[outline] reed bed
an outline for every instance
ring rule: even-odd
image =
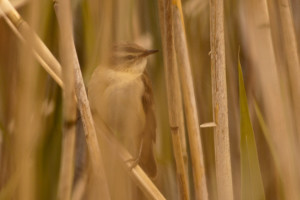
[[[99,1],[85,0],[72,1],[0,0],[0,199],[65,199],[112,199],[127,193],[125,183],[130,183],[131,190],[137,192],[138,199],[199,199],[203,200],[232,199],[278,199],[295,200],[299,198],[300,177],[299,170],[300,162],[298,158],[300,136],[299,119],[300,86],[299,81],[300,7],[297,0],[232,0],[228,1],[204,0],[168,0],[148,1],[126,0]],[[158,171],[156,178],[149,178],[140,165],[132,166],[129,161],[135,158],[106,124],[99,124],[96,113],[90,109],[86,88],[95,68],[108,65],[111,50],[114,44],[123,42],[135,43],[148,49],[160,49],[159,54],[149,57],[147,67],[153,86],[156,123],[156,139],[154,150]],[[112,186],[109,173],[111,159],[115,160],[119,184]]]

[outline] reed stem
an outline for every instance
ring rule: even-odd
[[[216,172],[217,186],[217,191],[218,197],[227,200],[231,200],[234,198],[233,193],[231,164],[230,147],[229,137],[228,116],[227,88],[226,77],[225,47],[224,30],[224,9],[223,0],[218,1],[216,0],[210,0],[210,29],[211,51],[211,69],[212,91],[212,95],[214,119],[216,126],[214,129],[215,147]]]
[[[182,101],[179,79],[178,70],[176,66],[175,57],[174,44],[173,21],[172,4],[171,0],[159,0],[159,11],[161,32],[163,48],[165,72],[167,90],[169,118],[169,122],[173,144],[173,150],[175,159],[181,197],[183,199],[189,199],[189,193],[187,173],[185,166],[183,155],[182,147],[183,143],[181,136],[185,134],[184,132],[184,123],[182,123],[183,116]]]
[[[75,87],[73,59],[72,51],[69,51],[72,46],[72,36],[69,40],[69,36],[72,35],[71,13],[69,3],[71,2],[64,0],[55,2],[55,9],[58,22],[60,29],[60,53],[63,67],[62,70],[63,73],[62,76],[64,84],[63,96],[64,98],[63,110],[64,114],[64,126],[62,146],[61,166],[60,170],[58,192],[58,199],[65,200],[70,200],[71,198],[73,185],[75,157],[75,150],[76,128],[76,101],[74,97],[75,95]]]
[[[183,94],[184,106],[187,126],[189,139],[190,148],[195,191],[196,195],[196,199],[201,199],[205,200],[208,199],[208,195],[206,181],[204,162],[204,158],[200,134],[200,130],[195,96],[192,73],[189,58],[189,56],[185,34],[184,24],[181,6],[181,1],[177,0],[173,7],[174,38],[175,44],[176,55],[178,62],[178,66],[181,83]]]

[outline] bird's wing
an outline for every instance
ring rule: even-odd
[[[145,137],[152,140],[154,143],[156,140],[156,121],[154,109],[154,98],[152,89],[152,85],[151,81],[147,72],[145,71],[142,76],[142,80],[144,83],[145,90],[142,96],[142,101],[143,107],[145,114],[146,118],[144,135],[145,134],[147,134],[143,137]]]
[[[151,86],[151,82],[147,73],[146,71],[142,76],[142,81],[144,82],[145,90],[143,95],[142,96],[142,100],[143,108],[145,113],[145,117],[146,117],[144,130],[142,134],[142,145],[140,161],[139,163],[144,170],[151,178],[155,178],[157,174],[157,168],[153,150],[153,144],[156,140],[156,122],[154,108],[154,99],[152,90]]]

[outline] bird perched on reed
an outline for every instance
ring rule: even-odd
[[[138,163],[150,178],[154,178],[157,173],[157,168],[153,150],[153,145],[156,139],[156,123],[155,119],[153,95],[151,82],[146,71],[147,57],[152,54],[157,52],[157,50],[148,50],[138,45],[125,43],[114,46],[109,62],[106,66],[100,66],[96,68],[92,76],[88,85],[88,92],[91,108],[96,126],[100,120],[107,125],[113,133],[134,157],[133,166]]]

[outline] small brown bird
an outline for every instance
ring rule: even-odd
[[[157,52],[157,50],[147,50],[135,44],[126,44],[116,45],[113,49],[111,58],[109,64],[105,66],[98,67],[93,74],[88,86],[88,93],[92,111],[95,119],[95,124],[100,119],[108,126],[122,143],[136,159],[136,164],[139,164],[146,173],[152,178],[156,177],[157,172],[157,168],[153,150],[153,144],[156,139],[156,121],[155,117],[153,95],[151,82],[146,71],[147,60],[147,56]]]

